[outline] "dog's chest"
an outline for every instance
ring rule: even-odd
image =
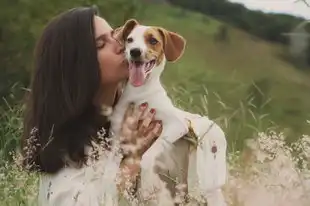
[[[127,108],[130,102],[134,102],[137,105],[147,102],[150,108],[154,108],[156,111],[155,119],[162,120],[163,124],[163,129],[162,136],[168,135],[170,133],[169,130],[178,130],[180,134],[185,132],[187,128],[185,120],[179,115],[178,109],[176,109],[170,99],[167,95],[165,91],[161,92],[154,92],[147,94],[137,94],[123,93],[123,94],[118,103],[114,109],[112,116],[110,118],[112,131],[116,134],[120,131],[122,122]],[[180,135],[173,134],[174,138]]]

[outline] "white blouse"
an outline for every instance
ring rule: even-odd
[[[120,161],[120,157],[116,155],[116,152],[102,153],[99,159],[88,166],[78,169],[67,167],[62,169],[57,173],[53,175],[41,175],[40,179],[39,196],[39,206],[99,206],[103,205],[107,206],[128,205],[123,203],[125,200],[119,197],[115,183]],[[221,128],[208,118],[186,112],[179,110],[190,122],[191,126],[197,137],[197,146],[189,155],[188,180],[189,194],[198,195],[206,199],[209,206],[225,206],[226,204],[222,193],[221,188],[226,182],[226,149],[227,145],[225,136]],[[147,180],[141,179],[141,182]]]

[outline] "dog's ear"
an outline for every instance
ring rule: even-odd
[[[139,24],[137,20],[133,19],[128,19],[130,20],[127,20],[125,24],[122,26],[115,29],[114,32],[117,38],[119,38],[119,39],[124,41],[128,36],[132,30],[133,30],[135,26]]]
[[[183,55],[186,43],[186,40],[180,35],[174,32],[172,32],[162,28],[158,28],[158,30],[161,35],[163,39],[163,47],[164,51],[167,61],[175,62],[176,61]]]

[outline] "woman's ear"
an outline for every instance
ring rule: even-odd
[[[167,30],[162,28],[158,28],[158,30],[161,35],[163,39],[163,47],[164,51],[167,61],[175,62],[176,61],[183,55],[186,43],[186,41],[182,36],[178,34]]]
[[[125,24],[122,26],[115,29],[114,31],[116,35],[119,39],[123,41],[127,38],[130,33],[135,27],[136,26],[139,24],[137,20],[133,19],[128,19],[130,20],[127,20]]]

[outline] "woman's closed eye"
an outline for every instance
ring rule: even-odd
[[[113,29],[111,32],[112,33],[106,34],[104,34],[96,38],[96,45],[97,49],[101,49],[105,47],[103,46],[105,46],[107,42],[111,42],[113,38],[114,42],[116,40],[115,38],[115,34]]]
[[[104,48],[104,47],[106,43],[104,39],[102,38],[97,38],[96,43],[96,45],[97,49],[101,49]]]

